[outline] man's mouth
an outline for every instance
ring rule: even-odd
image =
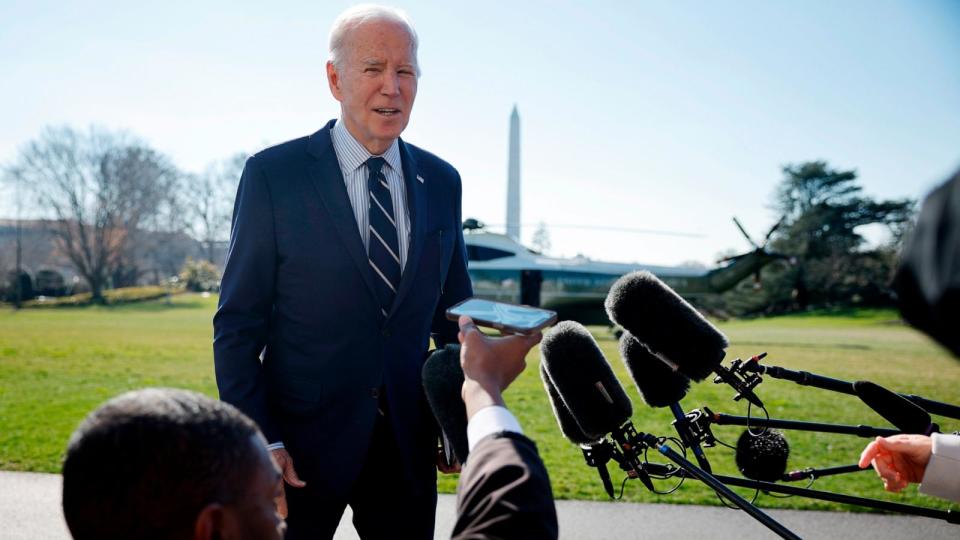
[[[385,116],[392,116],[400,113],[400,109],[390,108],[375,108],[374,111],[379,114]]]

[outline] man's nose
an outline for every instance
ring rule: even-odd
[[[399,94],[400,85],[399,76],[394,72],[388,71],[384,73],[383,82],[381,89],[382,95],[395,96]]]

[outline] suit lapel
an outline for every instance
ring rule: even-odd
[[[336,121],[331,121],[322,129],[310,136],[308,150],[316,159],[309,167],[310,176],[320,196],[321,201],[328,212],[332,222],[350,256],[355,263],[373,299],[377,298],[375,286],[369,265],[369,261],[360,236],[341,170],[330,139],[330,129]]]
[[[411,221],[411,235],[407,261],[402,273],[401,281],[392,307],[388,315],[388,319],[393,315],[401,304],[411,288],[417,272],[425,239],[425,231],[428,210],[426,181],[422,182],[417,178],[419,173],[417,163],[412,151],[401,139],[399,143],[405,185],[406,189],[408,209]]]

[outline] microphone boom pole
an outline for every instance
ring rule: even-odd
[[[790,381],[803,386],[809,386],[851,395],[858,395],[851,382],[802,371],[791,370],[780,366],[761,364],[758,359],[763,356],[758,354],[733,370],[741,372],[747,371],[768,375],[773,378]],[[932,400],[920,396],[909,394],[899,394],[899,395],[921,407],[927,412],[954,419],[960,419],[960,406]]]
[[[910,505],[847,495],[831,492],[791,486],[761,481],[723,475],[716,475],[715,478],[724,484],[761,490],[761,491],[793,495],[839,503],[860,506],[905,514],[944,520],[953,524],[960,524],[960,512],[949,510],[945,511]]]
[[[720,425],[731,425],[753,427],[776,428],[782,429],[854,435],[865,438],[870,438],[878,436],[885,437],[902,433],[898,430],[890,428],[880,428],[863,425],[849,425],[799,421],[769,418],[762,418],[730,415],[712,412],[707,408],[703,408],[711,424]]]
[[[705,483],[719,494],[728,499],[745,512],[782,538],[787,539],[799,539],[801,538],[757,507],[734,492],[723,483],[719,477],[706,472],[698,467],[671,448],[666,444],[660,444],[653,435],[645,434],[643,438],[645,443],[655,448],[663,455],[675,463],[686,473]]]

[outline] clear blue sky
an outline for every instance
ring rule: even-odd
[[[396,2],[411,15],[420,34],[423,77],[406,140],[430,149],[457,166],[464,178],[464,214],[492,223],[505,222],[508,117],[515,102],[521,113],[523,221],[672,230],[704,235],[695,239],[553,228],[551,232],[554,253],[650,263],[711,262],[718,252],[747,248],[729,219],[736,214],[757,237],[777,219],[768,207],[782,164],[822,158],[839,168],[857,168],[868,194],[882,198],[919,197],[960,165],[960,1],[550,2]],[[208,162],[310,133],[338,114],[338,105],[329,94],[323,70],[329,24],[350,2],[162,2],[164,3],[3,1],[0,10],[0,111],[0,163],[10,163],[20,146],[52,123],[129,129],[169,155],[185,170],[201,170]],[[9,191],[0,205],[0,214],[10,215]]]

